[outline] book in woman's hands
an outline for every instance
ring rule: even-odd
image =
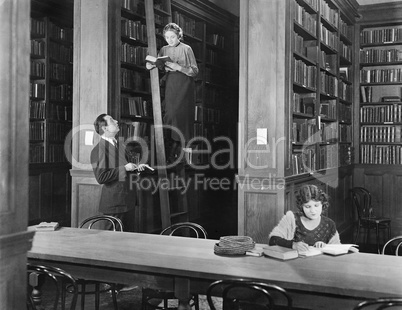
[[[297,250],[276,245],[272,246],[268,246],[264,247],[263,252],[264,255],[282,260],[286,260],[298,258],[298,254]]]
[[[149,55],[147,55],[145,59],[148,62],[158,67],[162,67],[166,65],[164,64],[167,62],[173,62],[169,56],[164,56],[156,57]]]

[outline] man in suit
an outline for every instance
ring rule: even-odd
[[[105,114],[101,114],[96,119],[94,123],[95,131],[99,134],[101,138],[98,144],[93,148],[90,158],[95,177],[98,183],[103,185],[102,187],[99,207],[99,211],[104,214],[114,216],[122,220],[125,231],[134,231],[134,209],[136,202],[136,189],[134,184],[130,184],[130,179],[129,174],[134,171],[143,171],[147,165],[141,164],[137,165],[126,160],[124,147],[119,145],[115,137],[119,131],[118,122],[109,115]]]

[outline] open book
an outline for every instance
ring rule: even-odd
[[[349,251],[354,252],[358,252],[357,245],[353,244],[328,244],[324,246],[326,247],[321,248],[317,248],[312,246],[310,246],[308,251],[299,252],[299,257],[308,257],[323,254],[323,253],[333,255],[339,255],[348,253]]]
[[[164,56],[156,57],[149,55],[147,55],[145,59],[148,62],[152,64],[157,66],[158,67],[162,67],[164,66],[166,62],[173,62],[169,56]]]

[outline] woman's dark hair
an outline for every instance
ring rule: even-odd
[[[180,41],[183,37],[183,32],[182,28],[175,23],[169,23],[164,27],[163,32],[163,37],[167,31],[173,31],[177,36]]]
[[[103,135],[104,132],[102,128],[103,126],[107,126],[107,123],[105,119],[103,118],[108,115],[104,113],[100,115],[96,118],[96,119],[94,123],[95,130],[99,135]]]
[[[323,213],[327,211],[329,206],[329,198],[327,194],[316,186],[314,185],[302,185],[296,194],[296,205],[299,211],[303,213],[303,205],[309,201],[312,200],[316,201],[320,201],[322,204]]]

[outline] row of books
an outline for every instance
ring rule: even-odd
[[[315,17],[306,11],[305,8],[298,4],[296,0],[290,2],[292,7],[291,10],[294,14],[293,19],[298,23],[301,25],[311,33],[315,35],[317,22]]]
[[[336,77],[329,75],[325,72],[320,72],[320,74],[321,80],[320,78],[321,84],[321,93],[323,93],[332,96],[338,96],[338,81],[337,77]]]
[[[121,46],[121,61],[127,63],[136,64],[134,65],[144,66],[145,64],[145,58],[148,54],[148,48],[146,47],[138,46],[134,46],[126,43],[122,43]]]
[[[393,49],[365,49],[360,51],[360,61],[363,63],[381,63],[394,62],[398,62],[402,61],[402,50],[400,49],[395,48]]]
[[[314,115],[316,100],[316,94],[314,93],[303,94],[297,93],[293,93],[293,107],[292,111],[295,113],[301,113],[308,114],[312,116]]]
[[[364,106],[360,107],[360,123],[378,123],[391,122],[402,123],[402,103],[395,103],[393,104],[386,104],[376,105]]]
[[[389,68],[387,69],[364,69],[360,70],[360,83],[387,83],[398,82],[396,83],[402,82],[402,69],[400,68],[394,69]]]
[[[202,137],[208,140],[208,141],[212,141],[217,135],[217,130],[216,126],[212,124],[211,126],[210,124],[206,125],[205,123],[194,123],[194,137]]]
[[[372,94],[373,90],[372,86],[361,86],[360,88],[360,92],[361,102],[365,103],[366,102],[372,102]]]
[[[342,20],[342,18],[341,17],[340,22],[339,29],[341,34],[345,36],[347,39],[352,40],[353,36],[353,26],[348,25],[347,23]]]
[[[349,61],[353,60],[352,59],[352,53],[353,51],[352,46],[346,44],[341,41],[340,42],[340,47],[339,49],[340,55]]]
[[[300,149],[295,149],[292,154],[291,156],[292,166],[292,175],[296,175],[304,173],[309,173],[317,170],[316,163],[316,152],[315,147],[306,147],[308,148]]]
[[[49,37],[53,39],[66,41],[69,42],[73,42],[73,28],[61,27],[53,23],[49,23]]]
[[[150,135],[150,124],[145,122],[122,122],[119,124],[120,130],[119,135],[124,138],[124,140],[128,139],[129,138],[138,139],[136,138],[147,139]]]
[[[351,143],[352,141],[352,129],[351,125],[341,124],[339,124],[339,130],[338,141],[341,142]]]
[[[337,144],[329,144],[327,145],[320,145],[318,148],[318,169],[325,169],[334,168],[339,166],[339,145]]]
[[[308,4],[316,11],[318,11],[318,1],[320,0],[304,0],[304,2]]]
[[[43,122],[30,122],[29,127],[29,140],[44,140],[45,136],[45,123]]]
[[[206,42],[222,49],[226,48],[225,47],[225,36],[221,34],[217,33],[207,33],[206,36]]]
[[[198,106],[195,106],[195,121],[203,122],[214,123],[218,124],[220,121],[220,110],[216,109],[200,106],[196,105]]]
[[[36,61],[31,60],[30,65],[30,74],[31,76],[40,77],[44,78],[46,73],[46,67],[44,62]]]
[[[353,89],[352,85],[350,85],[341,80],[340,80],[338,84],[338,89],[339,98],[346,101],[352,102],[353,98]]]
[[[45,55],[45,42],[41,40],[31,40],[30,43],[31,47],[30,51],[31,55],[38,57],[44,57]]]
[[[320,136],[318,133],[319,128],[315,119],[294,119],[292,125],[292,136],[291,138],[293,143],[313,143],[320,142]]]
[[[30,32],[32,35],[41,36],[45,36],[46,31],[45,22],[44,20],[40,20],[32,18],[30,20]]]
[[[53,60],[69,63],[73,63],[73,47],[71,46],[66,46],[62,44],[59,44],[55,42],[51,42],[49,43],[48,56]]]
[[[44,163],[45,161],[45,148],[43,144],[30,144],[29,149],[29,162],[32,163]]]
[[[330,7],[328,3],[324,0],[320,1],[320,10],[321,16],[325,18],[328,22],[336,28],[338,28],[339,22],[339,11],[335,9]]]
[[[366,29],[361,32],[361,42],[362,44],[385,43],[398,42],[402,42],[402,28],[398,27],[389,27],[391,28],[379,29]]]
[[[322,42],[333,49],[336,50],[338,49],[338,38],[336,33],[334,33],[326,28],[325,26],[321,24],[320,26],[321,42]]]
[[[402,164],[402,145],[378,145],[360,144],[360,163],[365,164]]]
[[[352,121],[352,106],[343,104],[339,104],[338,110],[339,110],[338,116],[339,116],[338,120],[341,122],[351,123]]]
[[[172,14],[172,19],[174,23],[178,24],[182,28],[185,35],[188,35],[201,39],[203,38],[204,27],[204,23],[202,21],[198,21],[182,13],[177,11],[173,11]]]
[[[320,102],[320,116],[321,116],[328,119],[336,119],[337,117],[337,109],[336,100],[326,100]]]
[[[217,51],[210,49],[206,49],[205,58],[206,56],[205,61],[210,64],[219,65],[221,62],[219,53]]]
[[[45,84],[41,83],[34,82],[30,82],[30,97],[32,98],[36,98],[41,99],[45,98]]]
[[[145,7],[144,0],[121,0],[121,7],[125,9],[129,10],[133,12],[141,15],[145,15]]]
[[[60,85],[50,85],[50,100],[54,100],[71,101],[73,93],[72,92],[72,85],[68,84],[62,84]]]
[[[363,125],[360,129],[360,142],[371,142],[388,143],[401,142],[401,125]]]
[[[142,97],[137,96],[135,97],[128,97],[122,96],[121,99],[121,115],[124,116],[134,116],[147,117],[151,117],[153,116],[152,107],[152,101],[148,100],[146,100]]]
[[[204,73],[204,78],[205,82],[208,82],[217,84],[221,85],[225,78],[225,74],[224,70],[215,70],[214,68],[206,67]]]
[[[52,163],[59,162],[66,162],[67,160],[65,156],[64,144],[51,144],[49,145],[48,156],[48,162]]]
[[[50,113],[51,117],[53,120],[66,121],[72,121],[72,106],[68,106],[52,104],[50,107]]]
[[[47,123],[47,136],[50,141],[58,141],[63,142],[66,136],[71,129],[71,124],[67,123]]]
[[[338,139],[338,124],[335,122],[328,123],[326,122],[321,122],[320,125],[320,131],[319,129],[320,137],[320,142],[325,142],[332,143],[337,141]]]
[[[317,78],[317,70],[315,66],[312,66],[308,65],[301,60],[295,59],[294,57],[294,82],[295,82],[305,87],[309,87],[315,90],[317,86],[316,82]]]
[[[222,89],[216,88],[206,87],[205,89],[204,87],[205,95],[205,103],[209,104],[218,105],[222,104],[222,103],[225,98],[225,93]],[[202,89],[201,86],[199,89],[203,90]]]
[[[60,81],[72,81],[73,71],[73,69],[71,65],[67,65],[56,63],[50,63],[50,71],[49,78]]]
[[[138,40],[145,43],[147,42],[147,30],[146,25],[141,23],[141,21],[137,21],[131,20],[125,18],[121,18],[121,35],[129,38],[134,40]]]
[[[121,87],[133,90],[140,91],[150,92],[151,90],[150,80],[149,76],[145,76],[139,72],[123,68],[122,67],[120,71],[121,73]]]
[[[46,117],[46,106],[45,102],[41,101],[34,101],[30,100],[29,109],[29,118],[36,119],[45,119]]]
[[[293,32],[293,50],[297,53],[306,57],[308,57],[307,54],[308,42],[310,41],[305,41],[304,38],[295,32]],[[315,60],[315,58],[314,58],[310,60],[314,62]],[[316,45],[315,47],[314,45],[313,48],[317,49]]]

